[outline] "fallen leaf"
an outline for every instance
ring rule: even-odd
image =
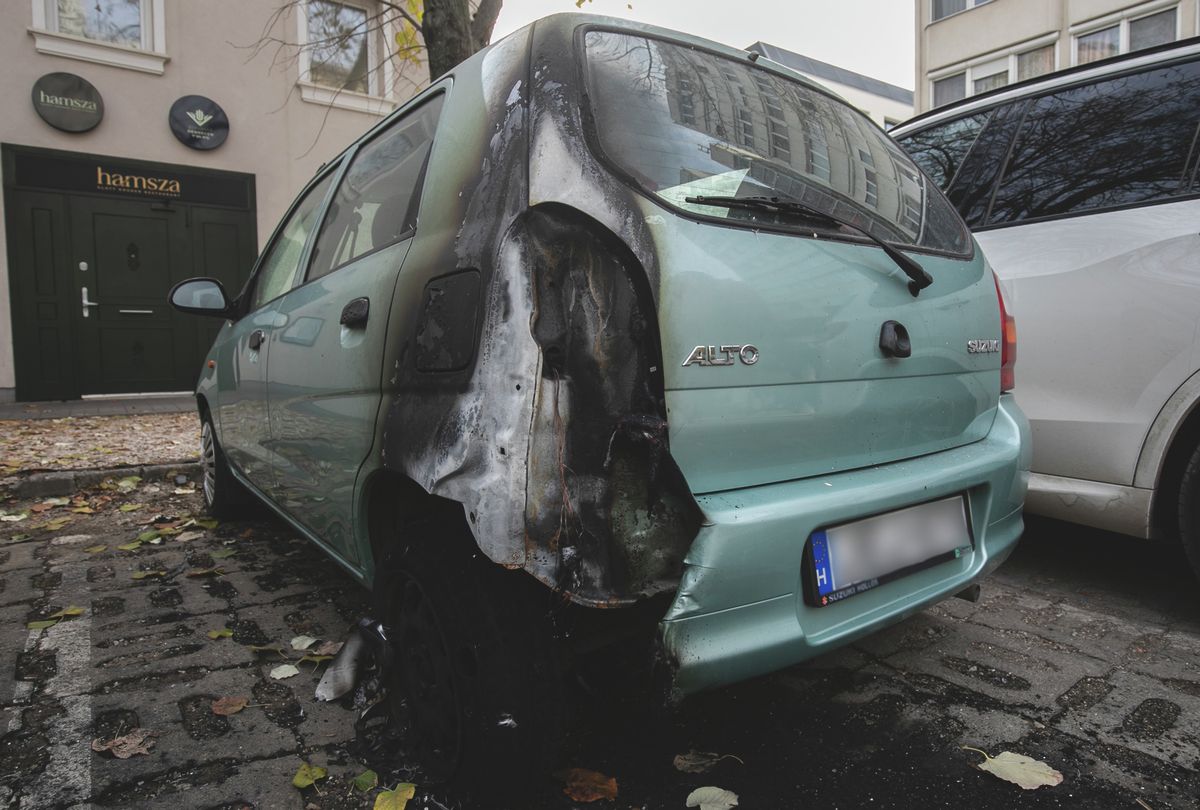
[[[140,542],[149,542],[159,538],[161,533],[157,530],[148,530],[139,534],[136,539]]]
[[[269,674],[272,679],[280,680],[292,677],[300,673],[298,668],[291,664],[283,664],[272,669]]]
[[[73,513],[80,514],[94,514],[96,510],[88,506],[84,506],[80,507],[74,508],[70,511]]]
[[[686,808],[698,807],[702,810],[727,810],[738,805],[738,796],[733,792],[713,786],[705,786],[692,791],[686,799]]]
[[[181,533],[176,539],[180,542],[189,542],[193,540],[199,539],[205,536],[203,532],[192,532],[190,531]]]
[[[134,541],[116,546],[118,549],[128,551],[133,551],[138,549],[142,545],[142,541]]]
[[[291,639],[290,643],[293,650],[301,651],[302,650],[306,650],[314,644],[317,640],[316,638],[306,635],[299,635]]]
[[[354,778],[352,781],[353,787],[360,792],[366,792],[374,789],[378,784],[378,775],[375,771],[368,769]]]
[[[120,759],[127,759],[135,755],[146,755],[150,754],[149,747],[153,745],[153,738],[154,732],[143,728],[134,728],[128,734],[104,741],[98,738],[94,739],[91,744],[92,750],[97,752],[110,751],[116,757]]]
[[[408,783],[400,783],[394,789],[382,791],[376,795],[373,810],[405,810],[408,801],[414,797],[416,788],[414,784]]]
[[[228,628],[224,628],[217,630],[209,630],[206,635],[211,639],[215,640],[219,639],[232,637],[233,631]]]
[[[130,476],[116,481],[116,488],[121,492],[130,492],[136,489],[137,485],[142,479],[138,476]]]
[[[58,623],[57,619],[53,620],[40,620],[32,621],[27,623],[27,629],[32,630],[40,630],[47,629],[54,626]]]
[[[147,570],[145,571],[137,571],[132,574],[132,578],[135,580],[140,580],[151,577],[161,577],[165,576],[167,572],[162,570]]]
[[[103,552],[107,549],[107,546],[103,544],[88,547],[83,549],[85,552],[91,554]]]
[[[14,514],[7,514],[0,516],[0,521],[9,522],[15,522],[27,519],[28,515],[27,513],[16,513]]]
[[[219,521],[211,518],[198,518],[193,521],[194,524],[206,529],[211,530],[216,529],[219,525]]]
[[[85,608],[74,606],[70,606],[49,615],[47,618],[52,619],[59,619],[80,616],[85,612]]]
[[[288,654],[280,647],[275,647],[268,645],[247,645],[249,650],[255,653],[273,652],[286,659]]]
[[[52,531],[58,531],[62,529],[72,521],[72,518],[68,517],[62,517],[50,521],[40,527]]]
[[[343,646],[343,642],[333,641],[323,641],[309,652],[316,656],[334,656],[338,654]]]
[[[186,488],[178,487],[173,490],[173,494],[177,495],[194,494],[197,490],[194,488]]]
[[[315,664],[319,664],[326,661],[332,660],[333,656],[331,655],[318,655],[306,654],[299,659],[299,663],[310,662]]]
[[[33,513],[38,514],[45,512],[53,508],[51,504],[40,503],[30,506],[29,511]]]
[[[226,696],[214,700],[211,705],[212,711],[215,715],[224,716],[229,716],[237,713],[243,710],[250,703],[246,697],[238,697]]]
[[[317,781],[326,778],[327,774],[327,770],[323,767],[311,765],[307,763],[303,763],[299,768],[293,778],[292,785],[300,789],[303,789],[313,785]]]
[[[119,506],[119,511],[128,513],[144,508],[144,504],[140,503],[126,503]]]
[[[560,774],[565,781],[564,793],[573,800],[586,803],[601,800],[610,800],[615,799],[618,793],[618,787],[616,779],[598,772],[581,768],[571,768]]]
[[[963,745],[964,749],[979,753],[985,757],[985,761],[976,767],[1029,791],[1044,786],[1056,786],[1063,781],[1063,775],[1045,763],[1010,751],[1005,751],[994,757],[979,749]]]
[[[191,569],[187,572],[186,576],[190,578],[197,578],[211,576],[223,576],[224,572],[222,568],[212,568]]]
[[[744,764],[740,758],[731,754],[724,755],[716,753],[691,750],[685,754],[676,755],[673,760],[674,767],[681,772],[694,773],[703,773],[709,770],[723,759],[730,758]]]
[[[237,553],[235,549],[222,549],[210,553],[209,556],[213,559],[217,560],[229,558]]]

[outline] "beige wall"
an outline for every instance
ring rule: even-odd
[[[915,0],[916,52],[914,105],[917,112],[927,111],[931,104],[930,74],[954,66],[965,65],[1042,36],[1055,36],[1058,68],[1065,68],[1071,65],[1071,26],[1123,10],[1145,6],[1152,9],[1154,4],[1125,0],[996,0],[935,22],[930,22],[931,0]],[[1181,36],[1188,37],[1197,34],[1197,0],[1181,0],[1178,4]]]
[[[275,223],[300,187],[328,160],[380,119],[377,115],[302,101],[297,90],[298,66],[285,56],[273,66],[274,49],[256,55],[240,46],[256,41],[280,0],[165,0],[165,73],[158,75],[36,52],[31,34],[32,10],[31,0],[4,0],[0,5],[0,52],[6,55],[4,72],[0,72],[0,101],[5,112],[0,118],[0,142],[251,173],[256,176],[259,247],[268,238]],[[73,135],[53,129],[36,115],[29,97],[36,78],[53,70],[78,74],[97,87],[106,105],[103,122],[91,132]],[[168,109],[178,97],[189,94],[206,95],[224,108],[230,120],[230,136],[220,148],[207,152],[190,149],[176,140],[167,126]],[[5,235],[0,227],[0,399],[10,398],[15,384]],[[409,97],[426,77],[424,67],[412,67],[396,85],[396,97]],[[282,18],[271,33],[290,42],[296,41],[296,21]]]

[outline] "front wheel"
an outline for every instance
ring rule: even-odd
[[[549,775],[562,738],[565,710],[564,679],[559,647],[552,631],[552,594],[524,572],[503,570],[480,553],[465,532],[432,520],[406,526],[405,536],[377,567],[373,591],[377,617],[382,620],[391,649],[388,686],[390,708],[410,754],[420,763],[430,783],[449,783],[469,793],[485,790],[493,802],[498,788],[509,800]]]
[[[1178,496],[1178,517],[1179,535],[1185,551],[1195,575],[1200,579],[1200,445],[1193,452],[1184,468]]]
[[[202,490],[207,510],[212,516],[222,519],[235,517],[244,512],[250,501],[250,495],[238,480],[234,477],[217,439],[211,416],[207,413],[202,413],[201,420],[200,455],[202,475]]]

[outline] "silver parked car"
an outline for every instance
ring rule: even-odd
[[[1200,38],[1051,74],[943,107],[896,128],[892,134],[955,203],[995,269],[1021,325],[1021,375],[1015,392],[1033,427],[1034,456],[1027,511],[1141,537],[1181,537],[1194,568],[1200,573],[1200,342],[1196,320],[1200,309],[1200,198],[1197,171],[1200,155]]]

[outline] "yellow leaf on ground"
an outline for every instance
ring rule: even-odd
[[[229,716],[237,713],[243,710],[250,703],[246,697],[238,697],[226,696],[214,700],[211,705],[212,712],[216,715],[223,716]]]
[[[1063,774],[1045,763],[1031,758],[1027,756],[1005,751],[995,757],[991,757],[984,751],[964,745],[964,749],[979,753],[985,757],[985,761],[976,767],[1019,786],[1027,791],[1044,786],[1058,786],[1063,780]]]
[[[415,794],[415,785],[410,783],[401,783],[391,790],[384,790],[376,795],[373,810],[405,810],[408,802]]]
[[[297,771],[292,780],[292,785],[300,789],[303,789],[313,785],[317,781],[326,778],[327,774],[327,770],[323,767],[311,765],[307,763],[303,763]]]
[[[85,612],[84,608],[76,606],[69,606],[50,615],[46,618],[54,619],[58,619],[77,616],[81,615]]]
[[[223,628],[218,630],[210,630],[206,633],[209,638],[214,640],[231,637],[233,635],[233,631],[228,628]]]

